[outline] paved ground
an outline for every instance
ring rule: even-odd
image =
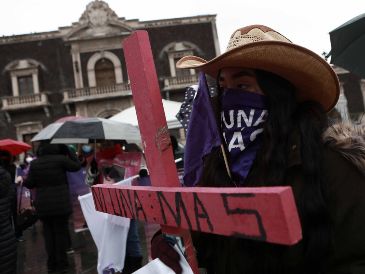
[[[42,224],[38,221],[34,226],[25,231],[23,237],[26,240],[22,242],[18,242],[18,274],[47,274],[47,269],[46,264],[47,258],[42,233]],[[84,231],[76,234],[72,232],[72,238],[74,253],[69,255],[69,259],[70,267],[69,274],[97,274],[96,268],[97,262],[97,250],[89,231]]]
[[[42,226],[39,220],[35,225],[24,232],[23,237],[26,240],[22,242],[18,242],[18,259],[17,274],[47,274],[47,265],[46,267],[47,255],[45,249],[42,232]],[[89,231],[87,230],[77,233],[71,232],[72,241],[74,252],[73,254],[68,255],[70,267],[68,274],[97,274],[97,250]],[[143,223],[139,223],[139,232],[142,250],[144,258],[143,263],[147,263],[147,247],[145,239],[145,230]],[[157,227],[151,224],[146,230],[147,234],[150,237]],[[70,231],[73,231],[72,226]]]

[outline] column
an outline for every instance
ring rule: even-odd
[[[77,44],[73,44],[71,49],[72,57],[73,70],[74,74],[75,86],[76,89],[81,88],[83,88],[83,81],[81,65],[81,61],[80,56],[79,47]]]
[[[11,74],[11,79],[12,85],[13,95],[14,97],[18,97],[19,95],[19,90],[18,83],[16,75],[15,76],[12,72]]]
[[[36,71],[32,73],[33,86],[34,90],[34,94],[39,94],[39,83],[37,71]]]

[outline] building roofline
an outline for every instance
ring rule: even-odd
[[[182,24],[201,23],[214,21],[216,17],[216,14],[207,14],[205,15],[200,15],[184,17],[180,17],[163,19],[152,20],[140,21],[138,23],[140,28],[162,27],[167,26]]]
[[[47,32],[40,32],[24,34],[13,35],[5,36],[0,36],[0,44],[5,44],[18,43],[35,41],[46,40],[50,39],[61,38],[61,35],[59,31],[49,31]]]
[[[139,21],[141,23],[161,22],[162,22],[174,20],[190,19],[201,18],[215,18],[216,16],[216,14],[205,14],[203,15],[197,15],[193,16],[179,17],[172,18],[160,19],[153,20]],[[127,19],[126,21],[128,21]]]
[[[208,14],[204,15],[200,15],[184,17],[180,17],[163,19],[140,21],[137,19],[125,19],[125,17],[119,17],[118,19],[125,24],[130,26],[135,29],[153,28],[160,27],[176,25],[185,24],[199,23],[210,22],[216,18],[216,14]],[[69,26],[62,26],[58,28],[58,30],[42,32],[4,36],[0,36],[0,44],[6,44],[26,42],[60,38],[64,37],[65,31],[73,27],[78,23],[73,23]]]

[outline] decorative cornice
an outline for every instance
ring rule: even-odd
[[[56,31],[43,32],[0,37],[0,44],[6,44],[27,42],[59,38],[62,38],[69,41],[74,40],[84,40],[103,37],[104,38],[119,35],[127,35],[132,31],[136,29],[145,29],[190,24],[196,24],[210,22],[214,22],[216,18],[216,15],[203,15],[187,17],[156,20],[144,21],[140,21],[137,19],[133,19],[127,20],[123,17],[118,17],[116,13],[110,8],[106,2],[99,0],[94,0],[87,5],[85,10],[81,16],[78,22],[72,23],[71,26],[61,27]]]
[[[51,39],[60,38],[61,36],[60,32],[56,31],[52,31],[48,32],[35,33],[16,35],[8,36],[4,36],[0,37],[0,44],[6,44],[19,43],[35,41],[46,40]]]
[[[163,19],[159,20],[143,21],[139,22],[139,28],[151,28],[162,27],[178,25],[191,24],[205,23],[210,22],[214,22],[216,17],[216,15],[198,15],[200,16],[196,16],[177,18]]]

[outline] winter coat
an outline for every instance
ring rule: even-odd
[[[328,209],[330,229],[327,234],[330,238],[329,254],[324,264],[324,268],[320,271],[314,266],[315,271],[305,272],[304,253],[303,240],[292,246],[285,246],[244,239],[201,233],[195,234],[195,245],[201,266],[208,268],[208,274],[233,274],[237,273],[254,274],[365,274],[365,130],[360,128],[356,130],[350,126],[338,125],[329,128],[324,135],[324,154],[323,165],[324,179],[323,194]],[[301,167],[300,143],[292,146],[289,158],[290,165],[285,183],[292,186],[294,196],[299,209],[298,202],[303,186]]]
[[[81,166],[77,159],[71,159],[65,155],[59,154],[61,152],[50,144],[47,148],[43,148],[41,156],[31,162],[29,172],[24,185],[25,186],[30,189],[35,188],[36,190],[34,205],[37,213],[40,218],[49,216],[64,215],[70,214],[72,212],[69,189],[66,172],[71,172],[78,171],[81,167]]]
[[[14,194],[13,193],[12,183],[10,178],[10,174],[4,169],[0,166],[0,273],[4,274],[8,273],[11,274],[16,273],[16,261],[17,257],[16,250],[16,244],[15,233],[13,229],[11,218],[12,214],[11,209],[11,200]]]

